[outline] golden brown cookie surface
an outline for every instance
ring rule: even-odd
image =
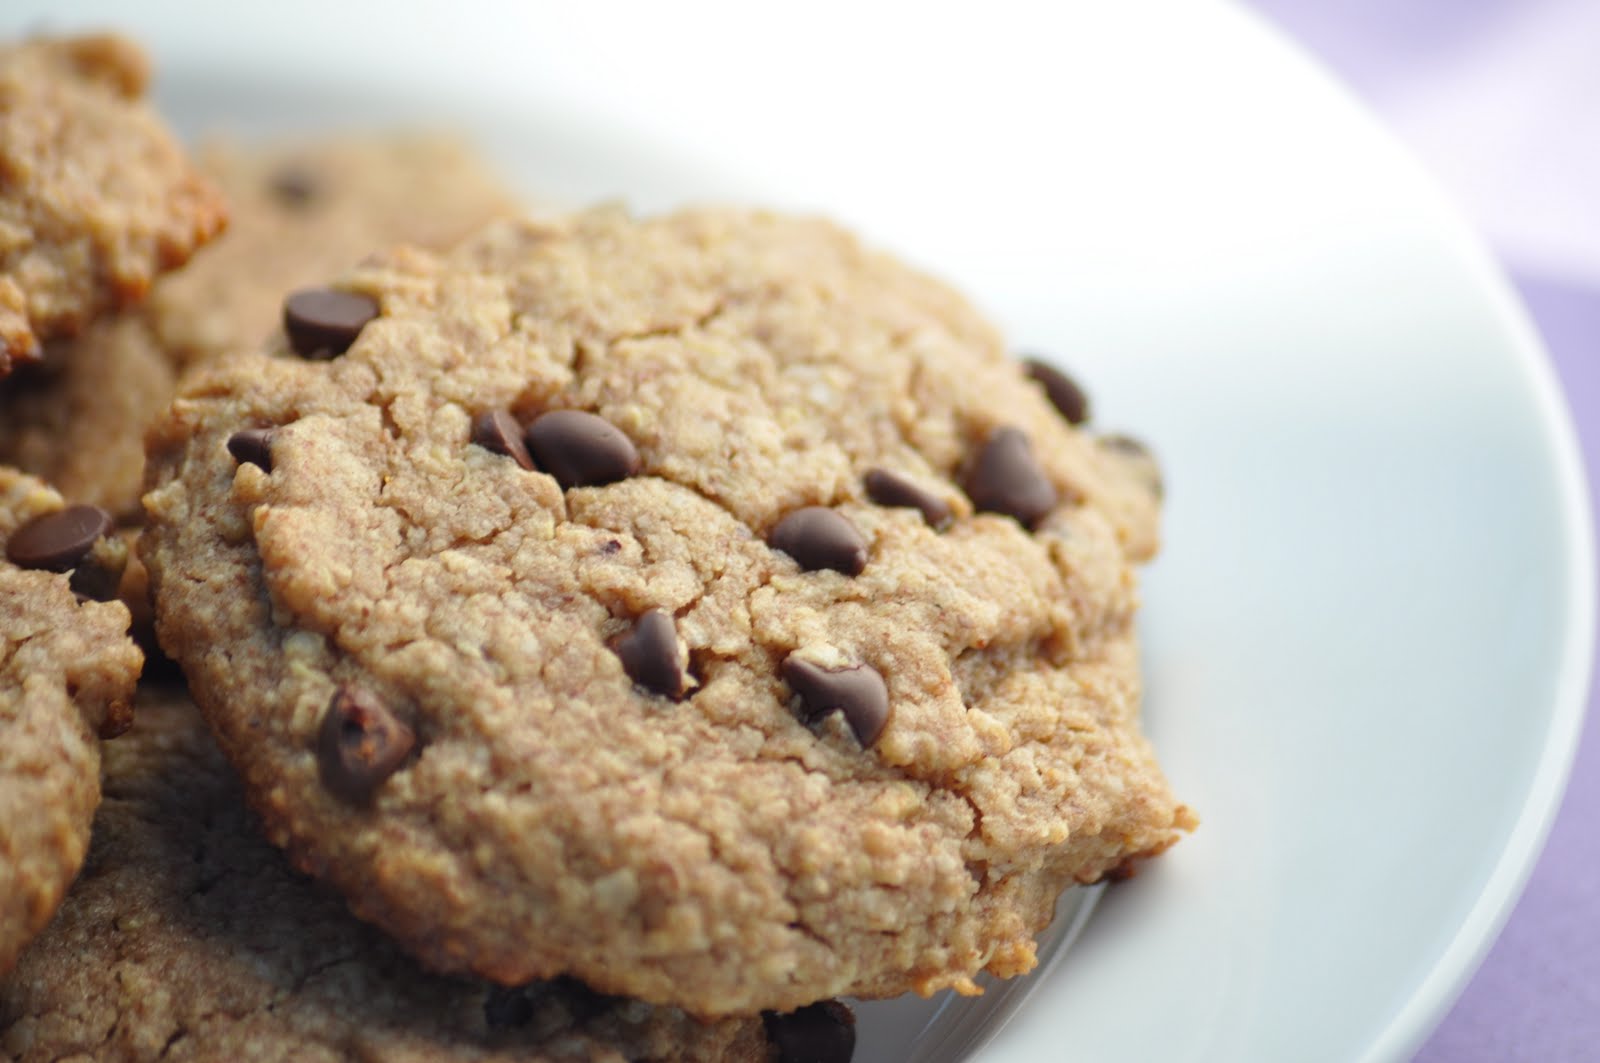
[[[754,1018],[702,1025],[677,1012],[599,996],[567,982],[509,990],[426,974],[380,934],[352,918],[333,893],[290,872],[281,854],[260,838],[233,776],[182,689],[147,688],[133,729],[106,749],[105,792],[88,861],[52,926],[31,947],[10,979],[0,984],[0,1055],[24,1063],[72,1058],[114,1063],[202,1061],[332,1063],[358,1059],[428,1063],[618,1063],[647,1059],[670,1063],[765,1063],[769,1054],[762,1021]]]
[[[16,362],[34,360],[48,337],[76,334],[101,314],[139,302],[160,273],[183,264],[197,248],[220,231],[227,217],[220,196],[192,165],[164,125],[142,99],[148,77],[147,60],[132,43],[114,36],[35,40],[0,47],[0,377]]]
[[[124,520],[137,516],[144,460],[143,432],[172,399],[183,369],[227,352],[256,349],[276,325],[285,293],[348,269],[367,253],[399,243],[445,246],[510,208],[510,199],[475,155],[456,141],[434,136],[376,135],[247,146],[219,141],[200,151],[197,162],[230,203],[229,230],[197,254],[187,267],[157,280],[149,299],[136,310],[94,323],[78,338],[47,345],[41,363],[17,374],[0,391],[0,460],[41,476],[75,499],[107,507]]]
[[[821,222],[708,210],[640,223],[604,210],[561,222],[496,225],[443,258],[402,249],[295,306],[272,353],[205,368],[152,435],[151,529],[145,540],[163,646],[181,662],[273,838],[431,964],[511,982],[571,973],[602,989],[711,1014],[794,1007],[823,997],[969,987],[976,972],[1024,973],[1059,892],[1169,845],[1194,818],[1174,800],[1138,728],[1134,564],[1156,548],[1157,500],[1147,481],[1065,420],[960,297]]]
[[[113,569],[126,547],[100,533],[110,525],[105,515],[67,509],[58,495],[32,479],[0,467],[0,977],[9,970],[22,946],[46,924],[82,861],[99,792],[99,733],[124,728],[143,657],[128,637],[129,615],[121,604],[80,600],[73,590],[77,567],[87,580],[92,565]],[[115,571],[104,571],[97,581],[114,589]]]

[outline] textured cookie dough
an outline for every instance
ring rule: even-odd
[[[166,279],[152,294],[147,310],[157,345],[180,364],[190,364],[233,351],[256,351],[279,323],[284,293],[344,272],[368,254],[402,243],[446,249],[497,217],[521,213],[518,203],[480,157],[456,137],[422,134],[365,135],[253,145],[219,140],[200,149],[199,164],[226,194],[233,216],[228,233],[197,256],[191,267]]]
[[[69,574],[21,568],[5,560],[12,534],[35,518],[62,510],[61,497],[32,479],[0,467],[0,977],[10,969],[21,947],[47,923],[83,859],[93,814],[100,797],[98,732],[123,726],[142,662],[141,654],[126,635],[130,616],[120,603],[80,602],[71,589]]]
[[[570,982],[512,990],[425,974],[382,935],[352,918],[333,893],[290,872],[281,854],[261,839],[230,771],[182,688],[144,690],[133,730],[106,748],[104,796],[85,868],[50,928],[34,943],[0,991],[0,1054],[19,1063],[183,1061],[330,1063],[353,1060],[457,1063],[766,1061],[769,1049],[760,1018],[732,1019],[705,1026],[676,1011],[599,997]]]
[[[200,152],[199,163],[231,204],[229,231],[200,252],[186,268],[162,278],[139,309],[94,324],[79,338],[46,346],[42,363],[15,375],[0,392],[0,459],[41,476],[75,499],[108,508],[123,518],[136,516],[144,462],[143,433],[172,399],[183,367],[234,350],[257,349],[276,324],[285,292],[347,269],[369,252],[401,242],[444,247],[512,208],[510,198],[473,154],[456,141],[432,136],[391,135],[245,146],[217,142]]]
[[[151,572],[162,644],[181,664],[273,839],[433,966],[510,983],[568,973],[601,989],[710,1015],[792,1007],[823,997],[975,988],[973,975],[1026,973],[1059,892],[1166,848],[1194,819],[1173,797],[1139,729],[1133,567],[1156,548],[1158,503],[1148,484],[1058,414],[962,298],[821,222],[714,209],[638,223],[615,211],[491,227],[443,259],[403,248],[346,277],[320,331],[298,322],[299,345],[331,360],[300,360],[281,336],[270,353],[207,366],[151,434],[150,522],[141,549]],[[766,542],[785,518],[810,505],[835,511],[803,536],[814,572]],[[947,509],[872,503],[864,481],[875,468],[893,473]],[[531,458],[507,443],[509,430],[565,407],[603,418],[530,433]],[[961,485],[985,498],[1027,502],[1030,524],[975,508]],[[650,612],[671,618],[677,646],[645,637]],[[843,684],[853,715],[818,714]],[[659,666],[643,678],[624,665],[640,651]]]
[[[0,47],[0,378],[17,362],[35,359],[46,337],[77,334],[93,318],[143,299],[156,276],[187,261],[194,250],[220,231],[227,217],[220,195],[194,168],[163,123],[143,99],[149,72],[146,57],[131,42],[108,35],[63,39],[42,39]]]

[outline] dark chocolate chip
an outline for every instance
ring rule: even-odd
[[[888,722],[890,707],[887,687],[879,672],[865,664],[837,670],[829,670],[791,655],[782,664],[784,679],[801,699],[806,723],[813,724],[831,712],[841,711],[864,749],[873,746]]]
[[[526,443],[539,467],[554,477],[563,488],[604,485],[628,478],[639,471],[640,458],[631,440],[612,424],[595,414],[577,410],[556,410],[539,415],[526,430]]]
[[[272,461],[271,448],[277,433],[276,428],[258,428],[242,430],[233,434],[228,440],[226,446],[236,462],[254,464],[269,474],[272,470]]]
[[[1058,494],[1034,456],[1028,438],[1017,428],[1005,427],[993,432],[969,466],[962,485],[977,509],[1011,516],[1031,529],[1054,508],[1058,500]]]
[[[111,601],[117,599],[123,574],[122,565],[108,566],[97,562],[93,549],[73,568],[69,581],[69,587],[77,597],[84,600]]]
[[[368,323],[379,316],[379,305],[367,295],[324,288],[311,288],[293,292],[286,298],[283,308],[283,323],[292,348],[298,355],[308,358],[333,358],[346,352]]]
[[[472,429],[472,442],[495,453],[511,457],[523,469],[534,469],[533,461],[522,439],[522,429],[508,410],[500,409],[480,413],[474,419]]]
[[[344,685],[331,698],[320,731],[318,745],[321,780],[330,791],[348,801],[359,803],[367,800],[376,788],[399,769],[416,744],[414,732],[375,695],[360,686]]]
[[[678,637],[672,616],[660,610],[650,610],[639,617],[631,629],[613,641],[613,647],[629,677],[641,687],[675,700],[681,698],[686,688],[686,675],[680,660]]]
[[[780,1063],[849,1063],[853,1055],[856,1041],[855,1016],[848,1006],[837,1000],[828,1000],[802,1007],[791,1013],[764,1012],[763,1019],[769,1040],[778,1051]]]
[[[866,541],[854,525],[845,517],[834,510],[818,506],[808,506],[791,512],[780,520],[769,536],[769,545],[789,555],[806,571],[830,569],[852,576],[858,575],[865,567],[868,554]]]
[[[268,186],[272,194],[284,205],[297,208],[304,207],[315,198],[319,190],[319,184],[315,176],[308,170],[296,165],[289,165],[281,168],[269,178]]]
[[[1064,372],[1045,362],[1037,359],[1027,359],[1024,363],[1028,376],[1041,385],[1049,400],[1065,420],[1074,425],[1084,424],[1090,418],[1090,405],[1088,397],[1076,381]]]
[[[7,544],[6,553],[9,560],[21,568],[45,570],[58,573],[70,571],[85,558],[98,540],[111,532],[114,526],[111,515],[99,507],[79,504],[30,520],[15,531]]]
[[[948,525],[952,517],[949,505],[942,499],[906,478],[885,469],[875,468],[866,473],[864,484],[869,498],[876,504],[889,507],[915,508],[920,511],[927,524],[936,529],[941,529]]]

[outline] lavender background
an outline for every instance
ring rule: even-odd
[[[1589,476],[1591,508],[1600,496],[1600,0],[1247,0],[1249,5],[1322,60],[1413,148],[1486,236],[1515,281],[1548,346],[1578,428]],[[1527,890],[1478,973],[1416,1059],[1425,1063],[1498,1063],[1533,1059],[1546,1063],[1600,1059],[1600,838],[1593,816],[1600,803],[1600,733],[1595,726],[1600,690],[1591,685],[1587,724],[1566,798]]]

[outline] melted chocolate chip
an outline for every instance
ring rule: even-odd
[[[533,461],[522,439],[522,429],[508,410],[500,409],[480,413],[474,419],[472,427],[472,442],[495,453],[511,457],[522,469],[534,469]]]
[[[269,178],[268,187],[273,196],[285,206],[300,208],[310,203],[318,195],[319,185],[316,177],[310,171],[296,165],[288,165],[280,169]]]
[[[526,431],[527,447],[540,468],[554,477],[563,488],[604,485],[628,478],[638,472],[640,465],[639,455],[631,440],[612,424],[595,414],[576,410],[558,410],[545,413],[535,419]]]
[[[1028,438],[1017,428],[1005,427],[994,432],[983,445],[969,467],[962,484],[977,509],[1012,516],[1030,530],[1057,505],[1058,494],[1034,456]]]
[[[1028,376],[1041,385],[1048,399],[1066,421],[1073,425],[1084,424],[1090,417],[1090,405],[1088,396],[1071,376],[1045,362],[1037,359],[1026,359],[1024,365]]]
[[[247,463],[256,465],[269,474],[272,470],[271,447],[278,431],[273,427],[242,430],[233,434],[227,441],[227,448],[236,461],[241,464]]]
[[[367,324],[379,316],[379,307],[376,301],[365,295],[325,288],[311,288],[293,292],[286,298],[283,308],[283,323],[293,351],[302,357],[324,359],[336,357],[346,352]]]
[[[778,1051],[780,1063],[850,1063],[856,1044],[855,1016],[848,1006],[837,1000],[828,1000],[802,1007],[790,1013],[763,1012],[763,1020],[769,1040]]]
[[[949,505],[942,499],[906,478],[885,469],[876,468],[869,471],[864,478],[864,485],[869,498],[876,504],[889,507],[915,508],[920,511],[926,523],[937,530],[948,525],[952,517]]]
[[[629,677],[641,687],[675,700],[682,698],[686,688],[686,674],[680,661],[678,637],[672,616],[660,610],[650,610],[638,618],[631,630],[614,640],[613,647]]]
[[[806,571],[829,569],[851,576],[858,575],[865,567],[868,554],[866,541],[856,527],[845,517],[834,510],[819,506],[808,506],[791,512],[780,520],[769,536],[769,545],[789,555]]]
[[[60,573],[71,571],[86,557],[99,539],[111,533],[114,523],[109,513],[98,507],[87,505],[73,505],[56,512],[37,517],[24,524],[13,533],[6,547],[6,555],[11,562],[22,568],[43,570]]]
[[[890,707],[887,687],[880,673],[865,664],[838,670],[829,670],[791,655],[783,661],[782,670],[785,680],[801,699],[805,721],[811,725],[833,711],[841,711],[863,748],[873,746],[888,722]]]
[[[345,685],[338,690],[330,702],[319,733],[318,750],[321,779],[329,791],[354,804],[366,801],[376,788],[399,769],[416,744],[414,732],[393,713],[376,695],[359,686]]]

